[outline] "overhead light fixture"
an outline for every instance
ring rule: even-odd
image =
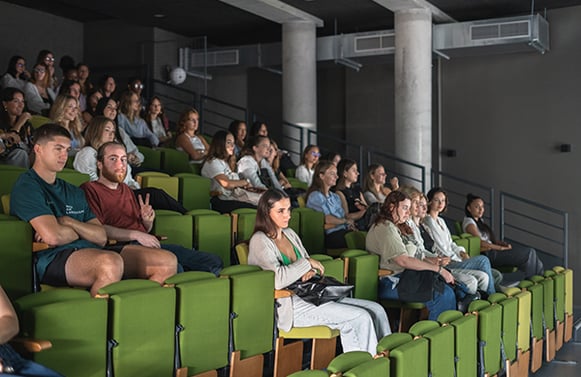
[[[343,65],[356,71],[359,72],[363,65],[360,63],[351,59],[343,57],[335,59],[335,63]]]
[[[158,19],[162,19],[166,17],[166,15],[161,13],[155,13],[157,14],[153,14],[153,17]]]

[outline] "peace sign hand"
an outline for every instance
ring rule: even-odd
[[[155,212],[153,208],[149,203],[150,198],[150,194],[148,193],[145,198],[145,203],[143,200],[142,196],[138,194],[138,199],[142,221],[147,222],[153,222],[153,221],[155,217]]]

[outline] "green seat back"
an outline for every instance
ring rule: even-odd
[[[73,169],[65,168],[63,170],[57,173],[57,178],[62,179],[67,182],[78,187],[84,183],[90,181],[90,177],[89,174],[81,173]]]
[[[179,178],[175,177],[170,177],[158,175],[143,175],[142,178],[141,187],[145,188],[152,187],[161,189],[177,201],[179,198]]]
[[[424,320],[416,323],[410,328],[409,333],[415,336],[421,336],[429,341],[429,374],[435,376],[453,376],[455,369],[454,356],[455,358],[455,336],[454,329],[450,326],[441,327],[437,321]]]
[[[531,294],[531,322],[532,336],[537,339],[544,339],[543,324],[543,286],[538,284],[534,284],[526,288]]]
[[[467,251],[470,256],[473,257],[480,255],[481,245],[481,241],[480,237],[474,236],[468,233],[461,233],[461,238],[468,240],[468,247]]]
[[[385,336],[378,341],[377,349],[377,353],[380,354],[385,352],[389,352],[393,349],[397,347],[413,340],[412,334],[404,333],[392,333],[392,334]]]
[[[365,250],[366,248],[366,238],[367,232],[365,231],[353,231],[345,234],[345,240],[348,248],[351,249],[356,249]]]
[[[20,167],[14,167],[10,165],[0,165],[0,196],[11,193],[13,185],[21,174],[27,170]],[[7,213],[5,209],[2,213]]]
[[[429,366],[428,368],[429,343],[427,339],[423,338],[419,338],[399,346],[391,350],[390,355],[390,362],[391,366],[390,377],[423,377],[428,376]]]
[[[109,338],[117,342],[116,346],[112,348],[111,359],[113,370],[115,376],[172,376],[174,368],[175,322],[176,294],[173,288],[160,287],[158,283],[147,280],[124,280],[109,285],[101,289],[98,293],[109,294]]]
[[[324,213],[316,211],[309,208],[295,208],[292,213],[300,213],[300,230],[299,234],[305,248],[310,254],[323,253],[325,249],[324,244]]]
[[[377,300],[379,256],[362,250],[348,250],[342,253],[342,258],[348,258],[348,283],[354,285],[353,296],[354,298],[365,299],[373,301]]]
[[[144,160],[141,165],[142,168],[148,169],[161,170],[161,151],[144,146],[138,146],[138,150],[143,154]]]
[[[33,355],[34,360],[67,376],[104,377],[106,372],[107,340],[107,299],[92,299],[87,291],[78,289],[62,288],[29,295],[16,300],[14,304],[19,316],[21,334],[26,337],[49,340],[52,344],[51,348]]]
[[[288,227],[295,231],[295,233],[300,234],[300,212],[296,212],[296,211],[297,210],[293,209],[291,217],[289,221]]]
[[[185,173],[181,173],[176,175],[179,179],[179,200],[187,210],[202,209],[210,209],[210,194],[211,180],[207,178],[192,174]]]
[[[454,242],[455,243],[459,246],[465,247],[464,248],[465,250],[468,254],[469,250],[469,243],[468,239],[462,238],[457,238],[459,239],[455,239]]]
[[[478,345],[484,350],[480,353],[484,357],[479,359],[479,363],[484,365],[484,371],[490,375],[498,373],[502,367],[501,362],[501,351],[502,309],[501,305],[491,305],[486,301],[482,300],[472,301],[469,307],[470,312],[478,311]]]
[[[342,375],[345,377],[376,377],[378,376],[389,377],[390,369],[390,362],[388,358],[376,358],[378,359],[371,360],[357,366],[349,370]]]
[[[50,118],[39,115],[34,115],[30,118],[30,122],[33,128],[38,128],[43,125],[48,123],[52,123],[52,121]]]
[[[368,361],[372,360],[372,356],[368,352],[362,351],[349,351],[341,354],[335,357],[329,364],[327,368],[328,372],[337,374],[338,373],[343,373],[355,367]]]
[[[161,243],[175,244],[180,245],[186,248],[191,249],[193,245],[193,219],[191,216],[178,214],[166,214],[168,215],[157,216],[154,221],[153,234],[160,236],[166,236],[168,240],[162,240]]]
[[[310,258],[317,260],[322,264],[325,269],[324,276],[330,276],[341,282],[345,281],[344,280],[344,261],[341,259],[336,259],[330,256],[323,254],[311,254]]]
[[[188,368],[188,376],[224,367],[228,364],[229,316],[229,309],[230,285],[228,280],[216,278],[212,273],[191,271],[176,275],[167,280],[166,283],[175,285],[177,297],[177,322],[184,328],[179,334],[179,341],[181,365]]]
[[[551,278],[544,278],[540,283],[543,287],[543,313],[544,317],[545,325],[549,330],[553,330],[555,327],[554,297],[555,293],[554,289],[554,280]]]
[[[171,148],[157,148],[161,153],[161,169],[171,175],[174,175],[180,173],[193,173],[191,165],[189,161],[189,156],[184,152]]]
[[[476,377],[477,373],[477,347],[478,343],[477,332],[477,318],[474,314],[463,315],[460,311],[450,310],[440,314],[438,321],[443,324],[447,324],[454,329],[455,344],[454,347],[456,363],[456,376]]]
[[[290,176],[286,175],[287,179],[293,188],[301,188],[305,190],[309,189],[308,188],[308,184],[297,179],[292,176]]]
[[[254,231],[254,227],[256,219],[256,209],[246,208],[240,208],[232,211],[232,214],[236,214],[238,219],[237,223],[236,236],[235,243],[239,242],[246,241],[250,239]]]
[[[0,254],[0,284],[12,300],[33,292],[33,265],[32,242],[32,229],[29,223],[23,221],[6,219],[1,222],[0,227],[0,243],[2,250]]]
[[[565,318],[565,274],[557,273],[553,271],[553,274],[549,273],[550,270],[545,272],[545,276],[553,278],[554,286],[554,310],[556,317],[555,319],[560,322],[564,322]]]
[[[237,266],[230,266],[222,271],[222,275],[228,276],[231,289],[231,302],[230,309],[233,314],[232,329],[234,350],[241,350],[241,359],[268,352],[272,349],[274,322],[274,273],[270,271],[262,271],[257,266],[241,265]]]
[[[209,252],[220,256],[225,266],[229,266],[231,262],[230,260],[231,240],[231,217],[226,215],[202,214],[198,214],[194,213],[192,216],[193,220],[194,238],[193,245],[198,250]]]
[[[501,293],[496,293],[489,296],[488,301],[496,303],[502,307],[502,337],[506,358],[512,362],[512,361],[516,360],[517,354],[517,344],[518,322],[518,299],[515,297],[507,297]]]
[[[320,370],[303,370],[291,374],[287,377],[327,377],[329,376],[327,372]]]

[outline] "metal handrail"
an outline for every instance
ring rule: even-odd
[[[450,201],[451,194],[453,194],[461,197],[465,197],[467,192],[473,192],[478,190],[487,192],[487,197],[483,197],[485,206],[486,206],[485,212],[483,217],[488,220],[486,221],[494,230],[494,226],[496,219],[496,207],[495,192],[494,188],[447,173],[432,169],[431,176],[431,183],[432,187],[437,186],[441,186],[442,184],[441,178],[447,178],[454,182],[454,184],[446,185],[445,189],[448,194],[448,200]],[[471,189],[460,192],[455,189],[455,185],[456,184],[461,184],[473,188]],[[449,201],[448,207],[459,209],[461,213],[464,213],[464,205],[458,205]]]
[[[515,230],[536,238],[544,240],[561,247],[563,263],[566,268],[568,267],[569,253],[569,216],[568,212],[560,210],[541,204],[535,202],[528,199],[500,191],[500,239],[506,239],[506,229]],[[528,214],[533,210],[527,213],[513,209],[507,207],[507,199],[513,200],[517,203],[526,205],[532,207],[536,210],[539,210],[556,215],[561,219],[561,225],[557,225],[543,220],[543,217],[534,217]],[[522,219],[527,220],[539,225],[550,230],[556,230],[562,233],[559,240],[545,235],[545,234],[534,231],[529,228],[525,229],[519,224],[507,223],[506,218],[506,213],[515,215]],[[509,239],[518,242],[520,241],[516,239]]]
[[[425,175],[425,166],[406,160],[394,156],[378,150],[372,147],[367,147],[367,163],[368,167],[373,161],[372,154],[378,155],[388,160],[402,164],[408,166],[419,169],[420,173],[419,174],[421,178],[419,179],[395,170],[392,171],[396,176],[405,178],[411,181],[419,183],[422,192],[425,192],[426,188]]]
[[[364,164],[363,157],[364,157],[362,145],[354,143],[349,142],[339,137],[334,136],[318,132],[319,131],[309,129],[307,135],[307,144],[312,144],[311,140],[313,136],[316,136],[317,144],[320,144],[319,139],[327,140],[332,141],[343,145],[345,148],[350,147],[357,149],[358,155],[357,162],[359,171],[362,172],[363,170],[363,162]]]
[[[245,121],[248,125],[250,120],[248,119],[249,113],[248,109],[241,106],[235,105],[222,100],[204,95],[200,95],[200,104],[199,109],[201,122],[200,129],[203,133],[206,125],[221,129],[227,129],[230,122],[237,119]],[[215,115],[220,118],[225,118],[227,124],[224,125],[210,121],[208,115]],[[240,117],[232,116],[227,114],[225,110],[233,110],[244,114]],[[223,110],[219,111],[207,107],[209,103],[221,106]]]

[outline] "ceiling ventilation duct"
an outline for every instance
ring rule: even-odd
[[[475,21],[435,25],[433,32],[433,49],[450,57],[500,53],[529,51],[533,49],[543,53],[550,50],[549,39],[549,23],[541,15],[531,15],[527,16]]]

